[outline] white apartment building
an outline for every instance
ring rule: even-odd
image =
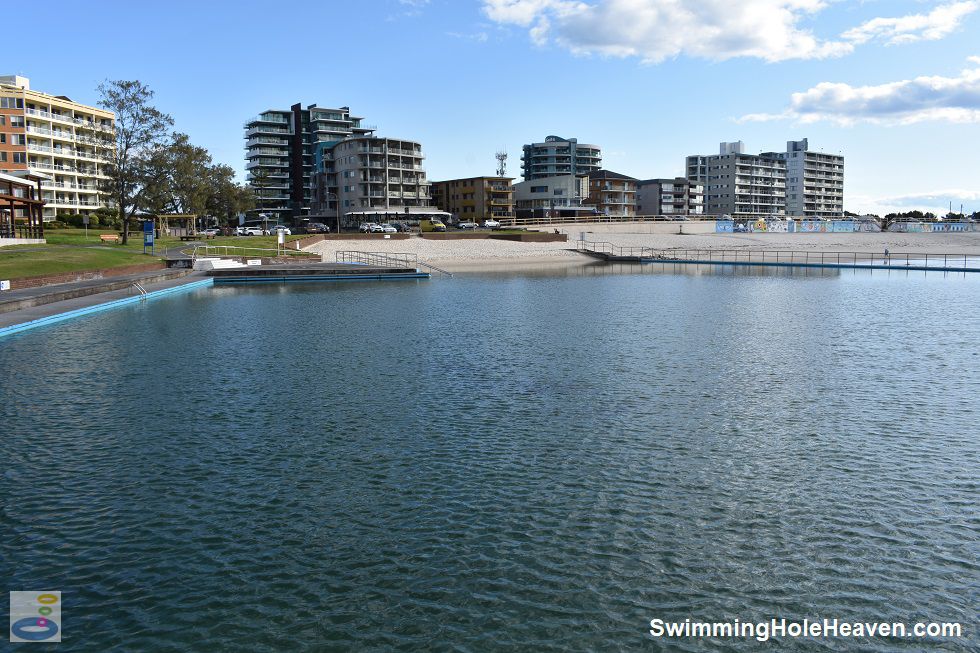
[[[543,217],[550,214],[595,213],[594,207],[583,207],[583,201],[589,197],[589,178],[585,175],[562,175],[539,178],[514,184],[514,195],[517,217]]]
[[[408,140],[373,136],[354,136],[332,144],[322,142],[315,154],[317,168],[312,187],[311,218],[329,223],[335,218],[339,209],[342,226],[349,227],[365,221],[396,219],[398,215],[415,219],[420,215],[432,213],[430,187],[423,165],[424,157],[420,143]]]
[[[54,96],[30,89],[30,80],[24,76],[0,76],[0,171],[15,175],[34,174],[42,177],[43,220],[51,221],[60,213],[87,214],[106,205],[109,198],[100,193],[99,182],[106,178],[105,168],[115,157],[115,116],[111,112],[77,103],[64,96]]]

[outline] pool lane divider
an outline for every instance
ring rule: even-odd
[[[871,270],[900,271],[953,272],[964,272],[973,273],[980,272],[980,268],[974,267],[956,267],[891,264],[817,263],[804,263],[761,261],[729,261],[705,259],[666,259],[631,257],[608,257],[607,262],[633,262],[645,264],[654,264],[659,263],[668,264],[703,265],[747,266],[798,268],[823,269],[848,269]]]
[[[430,279],[432,274],[425,272],[416,272],[414,273],[392,273],[374,274],[314,275],[310,274],[296,275],[268,276],[221,276],[213,278],[215,285],[253,284],[277,284],[303,282],[330,281],[376,281],[424,279]]]
[[[137,295],[44,317],[22,323],[0,328],[0,338],[23,331],[48,325],[92,314],[162,297],[168,295],[211,286],[213,285],[213,279],[210,278],[150,292],[145,295]]]

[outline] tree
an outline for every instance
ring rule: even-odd
[[[148,87],[137,80],[108,80],[98,87],[100,98],[99,105],[115,114],[116,151],[114,160],[105,167],[106,178],[102,184],[103,190],[114,199],[122,225],[123,243],[127,242],[131,218],[143,205],[145,191],[164,170],[153,162],[159,155],[160,148],[168,141],[173,119],[149,104],[155,94]]]

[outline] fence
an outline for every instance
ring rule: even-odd
[[[417,270],[424,268],[438,272],[447,276],[452,277],[451,273],[443,269],[419,260],[416,253],[394,253],[351,251],[337,251],[335,258],[336,262],[341,263],[367,265],[379,267],[412,268]]]

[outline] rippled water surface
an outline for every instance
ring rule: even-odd
[[[418,282],[213,288],[96,315],[0,340],[0,590],[62,589],[64,651],[486,650],[976,650],[980,593],[980,280],[934,274],[664,274],[647,267],[642,275],[578,271],[566,276],[476,276]],[[653,640],[649,620],[754,620],[771,618],[962,622],[965,637],[932,643],[891,639],[780,641],[766,645],[735,639]]]

